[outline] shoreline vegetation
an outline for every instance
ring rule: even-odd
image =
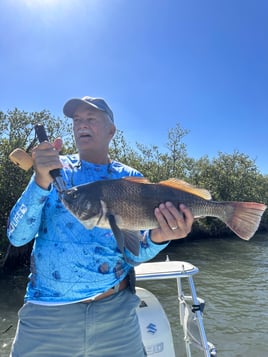
[[[158,182],[172,177],[181,179],[197,187],[208,189],[214,201],[233,201],[256,202],[268,204],[268,176],[261,173],[256,165],[255,160],[237,150],[232,153],[219,152],[217,156],[211,159],[207,156],[203,156],[198,159],[189,157],[184,139],[188,132],[177,123],[175,127],[168,130],[165,150],[160,149],[157,145],[147,146],[138,142],[132,147],[123,132],[118,130],[112,141],[110,149],[110,158],[122,162],[137,169],[152,182]],[[10,246],[6,234],[8,217],[11,209],[25,188],[33,172],[32,168],[25,172],[9,160],[9,155],[14,149],[19,148],[30,152],[30,147],[36,145],[34,125],[40,123],[44,124],[49,137],[52,141],[58,137],[62,137],[64,144],[61,154],[75,153],[76,151],[72,135],[71,123],[69,119],[63,120],[54,117],[48,110],[29,113],[16,108],[5,113],[0,110],[0,246],[0,271],[4,269],[12,270],[29,265],[29,258],[32,242],[25,246],[17,248]],[[230,237],[234,235],[225,225],[217,219],[208,217],[196,221],[188,238],[178,241],[173,244],[180,244],[190,239],[204,239],[212,237]],[[268,234],[268,209],[263,214],[258,233],[263,234]]]

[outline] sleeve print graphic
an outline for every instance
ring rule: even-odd
[[[8,230],[11,235],[16,228],[19,223],[24,216],[27,211],[27,209],[26,205],[22,204],[20,208],[18,210],[14,216],[9,222]]]

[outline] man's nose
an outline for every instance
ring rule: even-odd
[[[78,128],[86,128],[84,127],[88,128],[89,126],[89,121],[86,119],[81,118],[80,120],[79,118],[78,125],[77,124]]]

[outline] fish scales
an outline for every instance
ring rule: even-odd
[[[102,199],[107,205],[108,211],[113,213],[119,219],[124,216],[124,221],[120,221],[119,225],[121,228],[142,229],[152,229],[158,227],[158,224],[154,214],[154,209],[159,206],[160,203],[168,201],[172,202],[177,208],[181,202],[183,203],[193,210],[193,214],[197,216],[204,215],[209,211],[210,206],[215,207],[213,203],[208,204],[205,200],[188,193],[167,187],[155,184],[140,184],[136,182],[125,181],[121,182],[117,180],[111,180],[109,185],[102,185]]]

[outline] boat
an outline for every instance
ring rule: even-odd
[[[200,271],[197,267],[188,262],[180,261],[171,261],[167,260],[162,262],[153,262],[143,263],[135,267],[137,284],[142,281],[166,279],[176,279],[177,284],[178,312],[179,324],[182,328],[184,342],[187,357],[191,357],[195,350],[200,351],[200,356],[209,357],[217,357],[216,347],[210,342],[207,339],[203,321],[203,313],[205,305],[205,301],[197,296],[193,276]],[[148,356],[163,357],[176,357],[171,326],[166,313],[161,304],[155,295],[147,289],[137,286],[136,292],[141,301],[137,311],[143,342]],[[185,294],[186,288],[189,295]],[[185,284],[189,285],[187,289]]]

